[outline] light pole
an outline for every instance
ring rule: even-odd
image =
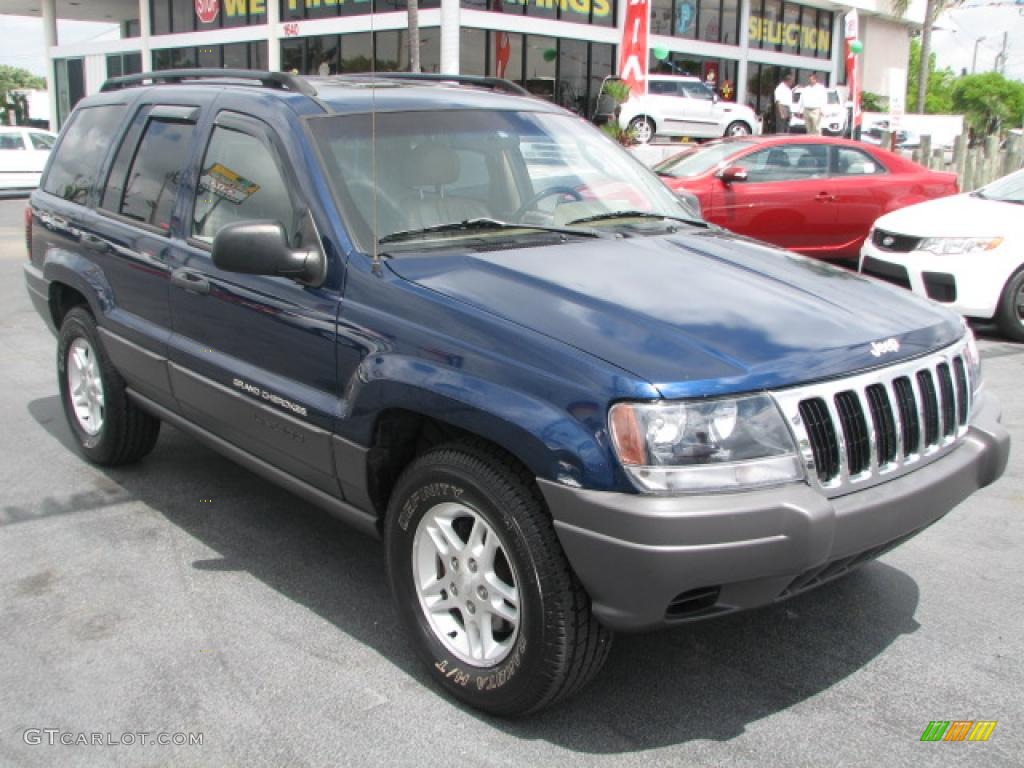
[[[975,74],[977,61],[978,49],[980,43],[986,39],[984,35],[975,40],[972,59],[971,75]]]

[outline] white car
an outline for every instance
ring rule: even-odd
[[[38,186],[41,175],[57,136],[50,132],[33,128],[0,126],[0,190],[11,190],[32,189]]]
[[[822,121],[821,126],[823,134],[831,136],[841,136],[845,134],[847,129],[848,112],[846,104],[845,89],[830,88],[826,90],[827,96],[826,106],[822,109]],[[804,86],[799,86],[793,89],[793,98],[794,102],[790,124],[790,132],[800,133],[806,130],[801,101]]]
[[[1016,341],[1024,341],[1024,170],[1019,170],[971,193],[936,199],[891,212],[876,221],[861,251],[860,272],[897,284],[936,301],[968,317],[995,321],[1005,335]]]
[[[753,110],[740,104],[719,100],[716,93],[695,76],[652,75],[647,77],[648,91],[646,95],[630,97],[620,108],[619,123],[621,128],[631,130],[637,142],[645,145],[656,136],[682,136],[696,138],[716,138],[724,136],[740,136],[760,133],[760,124]]]

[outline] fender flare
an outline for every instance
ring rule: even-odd
[[[377,422],[383,412],[397,409],[428,417],[488,440],[511,453],[537,477],[569,485],[584,485],[593,489],[612,488],[619,471],[607,442],[602,442],[605,431],[604,404],[594,402],[574,404],[577,414],[530,394],[426,359],[391,354],[369,357],[357,370],[345,399],[348,405],[343,423],[349,426],[347,438],[365,446],[372,444]]]

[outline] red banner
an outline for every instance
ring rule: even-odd
[[[495,32],[495,73],[496,77],[504,79],[510,58],[511,50],[511,44],[508,32]],[[495,0],[493,6],[493,10],[497,12],[503,12],[503,6],[502,0]]]
[[[627,83],[634,94],[641,95],[646,94],[649,53],[648,48],[648,35],[650,8],[648,0],[628,0],[625,21],[620,49],[619,75],[622,80]]]

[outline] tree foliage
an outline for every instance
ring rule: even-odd
[[[921,69],[921,45],[919,39],[912,39],[910,45],[906,106],[906,111],[911,113],[946,114],[953,112],[952,90],[957,77],[949,68],[937,69],[935,54],[930,54],[928,63],[926,96],[923,110],[919,108],[917,101],[918,85]]]
[[[18,89],[46,89],[46,80],[24,69],[7,65],[0,65],[0,123],[6,123],[8,118],[8,109],[13,108],[20,117],[25,109],[25,98],[15,98],[9,95],[10,91]]]
[[[953,110],[964,114],[966,122],[973,138],[997,133],[1006,129],[1020,127],[1024,118],[1024,83],[1009,80],[995,71],[981,74],[967,75],[955,80],[951,90],[951,104]]]

